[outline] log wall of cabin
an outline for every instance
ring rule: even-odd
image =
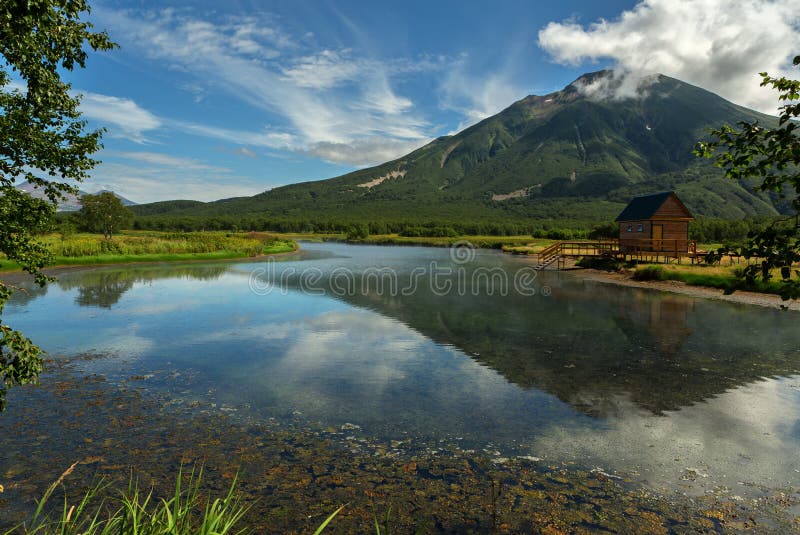
[[[662,238],[666,240],[679,240],[688,241],[688,221],[653,220],[652,224],[663,225],[663,233]]]
[[[641,221],[621,222],[620,225],[620,230],[619,237],[620,243],[627,241],[645,239],[651,239],[651,221],[647,220],[639,220]],[[640,233],[638,230],[639,225],[642,225],[642,230]],[[628,226],[631,226],[631,232],[627,231]]]
[[[639,221],[621,222],[619,236],[620,245],[624,246],[627,244],[631,245],[644,246],[646,250],[650,249],[650,243],[636,243],[640,240],[653,240],[653,235],[652,229],[653,225],[662,225],[663,229],[661,246],[656,249],[661,250],[676,250],[680,252],[684,252],[688,250],[688,221],[662,220],[643,220]],[[639,225],[642,225],[642,232],[638,231]],[[631,231],[627,230],[630,225]]]

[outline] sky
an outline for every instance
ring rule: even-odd
[[[120,46],[114,51],[91,54],[86,69],[65,74],[76,94],[82,94],[81,110],[92,127],[106,127],[99,163],[82,190],[110,189],[137,203],[177,199],[211,200],[256,194],[289,183],[329,178],[399,157],[438,137],[453,134],[531,94],[543,95],[563,88],[584,73],[609,68],[629,82],[620,87],[637,88],[649,74],[662,73],[711,90],[736,103],[776,115],[776,94],[759,87],[759,72],[799,77],[790,60],[800,52],[800,0],[562,0],[558,1],[506,0],[495,3],[456,0],[387,2],[359,0],[193,0],[94,0],[88,19]]]

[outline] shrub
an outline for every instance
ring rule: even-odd
[[[654,281],[666,280],[666,275],[663,268],[659,266],[645,266],[635,270],[633,274],[633,279],[641,281]]]
[[[606,257],[582,257],[576,264],[577,266],[590,269],[594,269],[608,271],[618,271],[620,267],[620,262],[614,258]]]

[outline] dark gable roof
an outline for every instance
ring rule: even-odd
[[[662,206],[670,196],[676,195],[671,191],[667,191],[643,196],[635,197],[615,220],[616,222],[625,221],[649,220]],[[691,214],[687,211],[687,216],[691,218]]]

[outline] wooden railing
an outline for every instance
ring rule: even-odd
[[[564,257],[593,257],[629,255],[639,255],[684,257],[697,255],[696,242],[690,240],[674,239],[643,239],[625,240],[621,243],[617,240],[577,241],[562,241],[554,243],[540,251],[537,256],[537,269],[543,269]]]
[[[540,251],[537,257],[538,262],[537,269],[544,269],[558,259],[561,254],[561,247],[564,242],[557,242],[546,247]]]
[[[619,253],[619,245],[617,240],[600,240],[598,241],[565,241],[557,242],[547,247],[538,253],[538,263],[537,268],[542,269],[557,261],[563,256],[575,257],[582,256],[598,256],[615,255]]]
[[[615,254],[619,252],[619,242],[616,240],[598,240],[596,241],[569,241],[559,242],[559,254],[573,256],[602,256],[611,254]]]

